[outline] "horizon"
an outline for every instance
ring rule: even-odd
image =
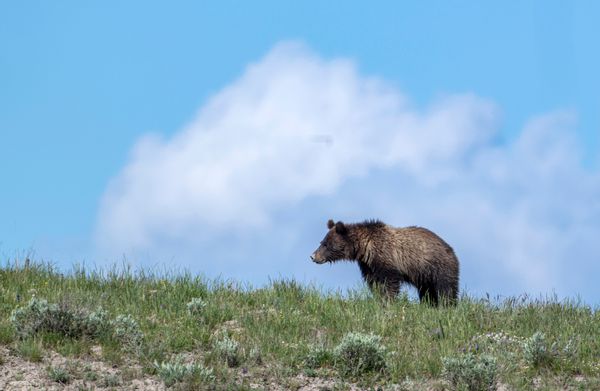
[[[376,297],[366,284],[361,279],[352,286],[337,287],[318,284],[314,281],[303,282],[291,277],[282,276],[268,279],[255,286],[247,281],[226,278],[222,276],[209,277],[185,268],[167,270],[165,265],[140,266],[136,268],[133,264],[123,261],[109,265],[88,267],[89,265],[75,263],[71,265],[62,265],[45,261],[38,261],[27,258],[22,261],[16,259],[4,261],[0,268],[9,269],[45,268],[53,273],[58,273],[68,277],[77,277],[84,276],[91,279],[97,278],[103,281],[109,281],[114,278],[129,277],[146,281],[159,281],[163,280],[172,283],[183,278],[188,278],[206,285],[211,289],[225,285],[237,291],[248,292],[264,289],[268,289],[279,283],[298,283],[302,289],[314,290],[324,297],[332,296],[350,300],[355,298]],[[508,302],[512,305],[516,303],[520,305],[557,303],[563,305],[570,305],[588,307],[593,311],[600,310],[600,304],[587,302],[579,296],[571,296],[560,297],[554,292],[540,293],[536,295],[525,292],[513,295],[504,295],[500,294],[492,295],[487,291],[476,295],[461,287],[459,291],[459,300],[469,300],[486,303],[493,306],[502,305]],[[419,303],[419,297],[414,287],[406,285],[400,288],[398,298],[406,297],[414,303]]]

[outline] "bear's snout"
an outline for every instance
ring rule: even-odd
[[[320,264],[324,263],[325,259],[324,261],[323,257],[319,257],[318,250],[316,251],[310,255],[310,259],[315,263]]]

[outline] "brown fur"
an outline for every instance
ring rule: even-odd
[[[436,234],[424,228],[418,227],[395,228],[378,221],[367,221],[356,224],[346,224],[329,220],[327,226],[329,230],[318,249],[310,256],[313,261],[320,264],[342,260],[357,260],[363,278],[372,290],[380,289],[387,298],[396,297],[402,283],[408,283],[416,287],[421,301],[430,303],[437,306],[440,300],[454,304],[458,298],[459,262],[452,248]]]

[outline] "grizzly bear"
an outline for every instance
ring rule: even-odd
[[[346,224],[329,220],[327,226],[329,230],[319,247],[310,257],[317,264],[342,260],[357,261],[363,278],[372,291],[377,290],[389,299],[395,297],[399,291],[401,283],[408,283],[416,287],[421,301],[437,306],[439,302],[455,304],[458,296],[459,270],[459,262],[452,248],[436,234],[427,229],[413,226],[404,228],[398,228],[387,225],[380,221],[374,220],[353,224]]]

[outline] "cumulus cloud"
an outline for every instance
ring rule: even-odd
[[[342,219],[378,217],[399,225],[414,224],[427,225],[440,231],[457,249],[463,261],[463,283],[480,288],[484,286],[545,289],[557,288],[573,252],[581,248],[582,239],[589,249],[599,249],[587,236],[599,230],[598,175],[582,169],[576,142],[572,137],[573,115],[559,112],[531,120],[513,143],[497,143],[499,112],[494,103],[471,94],[442,96],[427,108],[414,107],[408,98],[387,81],[359,74],[353,62],[346,59],[324,60],[299,43],[283,43],[273,48],[263,59],[247,67],[242,76],[211,98],[186,127],[169,139],[148,134],[136,143],[126,166],[108,186],[99,209],[96,237],[99,246],[114,253],[145,251],[190,258],[206,255],[221,262],[199,262],[199,267],[232,276],[231,270],[261,273],[265,275],[302,273],[318,278],[317,274],[297,265],[324,232],[313,233],[332,212]],[[506,276],[508,281],[500,286],[496,276]],[[281,267],[281,257],[292,260]],[[239,259],[250,259],[250,267]]]
[[[600,267],[596,261],[600,246],[592,237],[600,237],[600,203],[596,196],[600,191],[600,176],[582,167],[574,130],[575,120],[573,113],[557,112],[533,118],[524,127],[518,138],[512,143],[482,145],[449,177],[433,186],[423,186],[418,179],[404,179],[405,192],[399,197],[408,208],[389,213],[398,223],[407,222],[424,224],[439,230],[455,246],[463,261],[464,282],[477,291],[499,292],[515,294],[526,291],[531,293],[554,292],[564,295],[586,294],[598,295],[596,285],[588,274],[600,271]],[[374,211],[375,215],[386,213],[384,201]],[[390,186],[382,192],[395,192]]]
[[[189,125],[169,141],[151,134],[138,142],[126,167],[110,185],[104,198],[99,223],[99,237],[112,245],[147,246],[156,234],[181,235],[199,225],[209,225],[215,229],[244,229],[268,224],[272,210],[287,207],[309,196],[331,194],[348,177],[366,175],[371,168],[397,166],[416,175],[431,178],[433,170],[440,171],[471,148],[489,138],[495,118],[495,107],[487,101],[468,95],[445,97],[422,114],[410,107],[405,97],[381,80],[359,76],[352,62],[345,60],[324,61],[299,44],[278,45],[261,61],[248,67],[243,76],[212,98]]]

